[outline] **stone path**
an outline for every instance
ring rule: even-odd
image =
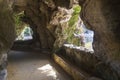
[[[62,69],[51,60],[50,61],[50,57],[49,55],[44,53],[30,52],[25,52],[11,51],[9,54],[8,59],[9,63],[8,61],[8,79],[6,80],[72,80]]]

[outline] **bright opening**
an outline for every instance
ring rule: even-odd
[[[25,26],[21,33],[16,39],[17,40],[24,40],[22,41],[28,40],[32,40],[33,39],[32,34],[33,36],[33,32],[31,28],[26,26],[26,28]]]
[[[15,25],[16,33],[17,37],[16,40],[25,41],[25,40],[29,40],[33,39],[32,34],[33,36],[33,32],[32,29],[29,27],[30,26],[22,21],[22,17],[26,16],[25,15],[23,10],[22,12],[18,13],[14,13],[14,17],[13,15],[15,21]]]
[[[71,9],[67,9],[62,7],[58,7],[58,12],[56,12],[51,21],[50,24],[56,25],[60,25],[62,26],[61,28],[57,28],[56,30],[56,34],[58,34],[57,36],[60,38],[58,39],[60,40],[56,41],[56,45],[54,46],[59,45],[58,47],[63,46],[64,43],[64,46],[77,49],[86,51],[91,52],[93,52],[94,51],[92,46],[94,34],[95,33],[91,30],[87,29],[82,20],[80,17],[80,15],[81,7],[77,4],[75,4]],[[61,34],[59,36],[58,32],[59,33]]]

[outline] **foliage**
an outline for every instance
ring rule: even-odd
[[[73,9],[74,11],[71,18],[68,23],[69,23],[69,27],[73,27],[78,20],[79,19],[79,15],[81,10],[81,7],[78,5],[74,6]]]
[[[15,22],[15,24],[16,28],[15,26],[17,35],[18,37],[22,31],[25,27],[26,24],[25,23],[21,21],[21,17],[25,16],[24,15],[24,11],[18,14],[14,14],[14,17],[13,15]]]
[[[79,29],[78,31],[76,31],[77,25],[78,24],[80,24],[78,22],[79,18],[80,10],[81,12],[81,7],[79,5],[75,5],[73,8],[74,12],[73,12],[72,16],[68,22],[68,26],[70,26],[64,30],[66,31],[64,31],[67,36],[67,42],[71,44],[73,44],[79,46],[80,44],[80,39],[74,36],[74,33],[77,33],[75,32],[80,33]]]
[[[73,14],[78,14],[76,15],[80,14],[81,8],[79,5],[75,5],[73,8],[74,11]]]
[[[72,16],[68,23],[69,23],[69,27],[73,27],[78,20],[79,19],[79,15],[75,15],[77,14],[73,15]]]

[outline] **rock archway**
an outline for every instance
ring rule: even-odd
[[[81,14],[80,15],[84,23],[87,27],[95,32],[94,42],[93,45],[94,49],[94,53],[90,54],[85,52],[79,52],[81,53],[85,53],[85,55],[81,54],[79,56],[85,56],[82,58],[80,60],[78,56],[78,60],[79,60],[77,64],[81,63],[85,64],[86,68],[90,68],[92,67],[91,71],[93,74],[97,74],[96,76],[100,77],[106,80],[119,80],[120,78],[120,33],[119,35],[120,27],[119,29],[120,20],[119,16],[120,10],[119,11],[120,4],[119,0],[105,0],[107,1],[101,0],[52,0],[24,0],[0,0],[0,58],[0,71],[5,70],[7,65],[6,66],[7,53],[11,47],[14,41],[15,37],[14,20],[13,22],[11,8],[9,8],[10,4],[13,4],[12,9],[13,7],[13,12],[17,12],[24,11],[26,16],[22,17],[22,21],[23,21],[30,24],[30,26],[35,27],[35,32],[36,30],[39,35],[39,40],[41,44],[41,48],[45,48],[53,50],[54,48],[55,42],[59,37],[58,35],[56,38],[55,31],[58,27],[62,27],[59,24],[55,25],[50,25],[50,22],[52,19],[54,12],[58,11],[58,7],[63,7],[67,9],[69,9],[77,2],[79,2],[79,4],[82,8]],[[1,79],[1,74],[0,77]]]

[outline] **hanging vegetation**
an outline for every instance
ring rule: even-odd
[[[74,33],[80,33],[80,30],[77,30],[78,25],[77,27],[78,23],[79,25],[79,16],[81,9],[82,8],[78,5],[74,5],[73,9],[74,11],[72,14],[72,16],[68,22],[68,28],[65,29],[65,33],[67,36],[67,42],[71,44],[73,44],[79,46],[80,46],[80,39],[79,38],[74,36]]]
[[[15,22],[15,27],[16,25],[15,29],[16,27],[16,32],[17,36],[19,36],[27,24],[24,23],[24,21],[23,23],[21,19],[24,15],[24,11],[23,11],[18,14],[14,13],[14,17],[13,15]]]

